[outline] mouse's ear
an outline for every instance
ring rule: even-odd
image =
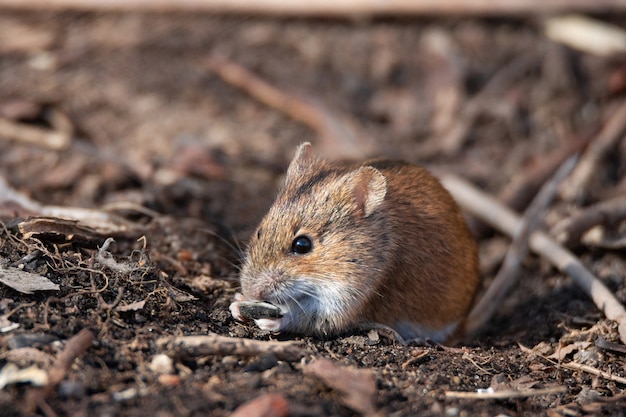
[[[352,189],[351,191],[358,210],[366,217],[373,213],[383,202],[387,191],[387,181],[383,174],[378,170],[370,166],[365,166],[358,169],[350,182]]]
[[[300,177],[309,170],[314,161],[314,158],[311,151],[311,144],[308,142],[303,143],[297,148],[296,153],[289,166],[287,172],[287,179],[292,178],[296,178]]]

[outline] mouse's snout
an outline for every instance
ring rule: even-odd
[[[246,270],[242,271],[241,280],[242,292],[246,299],[253,300],[268,301],[272,298],[272,294],[276,292],[277,288],[280,288],[285,279],[285,274],[284,270],[272,269],[254,272]]]

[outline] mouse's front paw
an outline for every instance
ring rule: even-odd
[[[231,314],[237,321],[241,321],[244,322],[249,320],[241,313],[240,307],[241,301],[235,301],[230,304],[229,309],[231,313]],[[238,296],[242,298],[241,294],[236,294],[235,299],[236,300],[238,300]]]
[[[247,300],[242,294],[236,294],[234,302],[230,305],[229,309],[232,315],[236,320],[246,322],[244,321],[254,320],[258,327],[264,330],[275,332],[279,331],[284,328],[285,322],[282,318],[283,314],[280,307],[274,305],[263,301],[251,300]]]

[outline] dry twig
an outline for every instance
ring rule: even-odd
[[[92,332],[88,329],[84,329],[68,340],[62,352],[60,353],[48,372],[48,383],[45,387],[32,389],[27,393],[25,402],[28,407],[38,406],[48,416],[56,415],[46,402],[46,398],[51,395],[56,387],[65,377],[72,365],[75,359],[81,356],[92,344],[94,336]]]
[[[617,225],[622,221],[626,220],[626,197],[618,197],[613,199],[596,204],[586,208],[584,210],[556,225],[553,230],[553,235],[556,236],[558,241],[569,247],[579,244],[583,234],[593,227],[600,225],[606,226]]]
[[[0,118],[0,138],[15,141],[29,145],[34,145],[55,150],[62,150],[69,146],[71,138],[67,133],[47,130],[21,123],[18,123],[4,118]]]
[[[521,173],[513,178],[498,194],[498,200],[508,207],[516,211],[523,211],[543,184],[547,181],[566,160],[573,155],[582,151],[593,138],[591,131],[581,137],[573,140],[549,153],[544,156],[540,156],[527,168]]]
[[[461,113],[458,115],[457,120],[446,132],[442,137],[435,137],[425,143],[420,150],[421,157],[426,157],[441,153],[449,155],[454,154],[462,147],[467,137],[469,131],[474,125],[478,117],[483,113],[486,106],[493,101],[493,97],[501,97],[503,91],[536,64],[536,58],[534,55],[526,54],[514,59],[496,73],[493,76],[480,92],[466,102],[463,106]]]
[[[218,75],[225,81],[236,87],[241,89],[264,104],[285,114],[295,120],[305,124],[316,132],[323,146],[333,155],[339,158],[351,158],[360,159],[367,155],[373,140],[363,129],[359,129],[357,124],[345,118],[341,119],[321,105],[288,94],[258,77],[246,69],[222,56],[214,54],[205,60],[205,64],[208,69]]]
[[[568,180],[563,183],[561,190],[561,197],[567,201],[573,201],[586,192],[586,187],[594,172],[598,172],[598,166],[610,151],[617,145],[618,141],[622,139],[626,130],[626,100],[614,111],[596,138],[592,141],[583,155],[578,165]]]
[[[198,336],[170,337],[162,338],[157,341],[157,345],[162,349],[170,351],[174,355],[182,357],[193,357],[215,355],[223,355],[255,356],[261,354],[272,353],[280,360],[294,361],[299,359],[304,356],[304,351],[298,342],[290,341],[283,342],[269,341],[260,341],[248,339],[227,337],[215,334],[208,334],[210,335]]]
[[[588,295],[607,318],[618,322],[618,330],[622,343],[626,344],[626,311],[620,303],[606,286],[585,268],[582,264],[573,254],[562,247],[546,234],[537,230],[530,237],[529,244],[531,249],[547,259],[561,271],[571,276],[575,283]],[[440,177],[444,185],[451,193],[462,208],[509,236],[513,236],[520,229],[521,221],[517,215],[491,197],[477,189],[467,182],[455,176],[447,174]]]
[[[615,375],[612,374],[593,367],[575,362],[569,362],[565,363],[559,363],[559,366],[569,369],[574,370],[582,371],[588,373],[622,384],[626,384],[626,378]]]
[[[551,179],[542,188],[526,211],[516,231],[511,245],[503,263],[496,277],[482,298],[472,310],[468,318],[466,330],[467,334],[471,334],[483,326],[492,316],[495,311],[500,305],[504,297],[515,283],[520,266],[528,251],[528,241],[530,236],[541,224],[542,214],[555,196],[561,183],[574,167],[577,161],[578,157],[570,157],[559,169]]]
[[[388,0],[384,1],[374,0],[319,0],[311,2],[304,2],[291,0],[111,0],[0,0],[0,8],[9,9],[34,10],[130,11],[153,12],[207,12],[276,15],[341,17],[357,15],[497,15],[518,15],[565,12],[593,12],[622,11],[626,9],[626,5],[623,0],[518,0],[512,1],[486,0],[478,1],[456,0]]]
[[[16,204],[31,215],[35,214],[44,217],[57,218],[76,221],[80,222],[82,226],[93,228],[95,232],[108,235],[125,232],[138,227],[120,217],[102,210],[78,207],[72,207],[44,205],[18,192],[7,183],[4,178],[0,177],[0,206],[4,204]]]
[[[341,366],[329,359],[323,358],[314,360],[303,368],[305,373],[314,375],[322,381],[328,387],[339,392],[343,403],[350,408],[362,415],[371,417],[378,416],[375,400],[377,390],[375,378],[371,370]]]

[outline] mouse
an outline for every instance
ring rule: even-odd
[[[310,143],[302,143],[288,166],[284,181],[273,204],[256,229],[247,245],[240,272],[241,289],[230,306],[231,316],[240,321],[253,320],[258,327],[266,331],[328,337],[369,326],[383,326],[391,329],[405,341],[451,343],[463,334],[464,326],[479,285],[478,249],[461,210],[450,194],[431,173],[422,167],[398,160],[372,160],[354,164],[333,163],[315,156]],[[256,302],[261,313],[251,318],[245,311]]]

